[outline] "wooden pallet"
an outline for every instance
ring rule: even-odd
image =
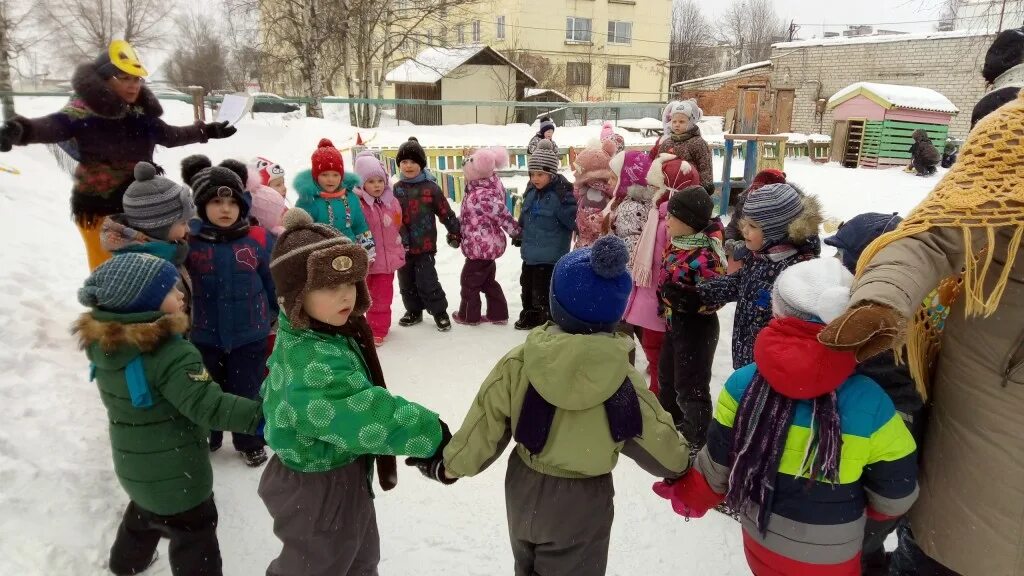
[[[861,153],[864,142],[865,124],[867,123],[863,120],[849,119],[847,127],[847,136],[842,158],[842,165],[846,167],[855,168],[859,166]]]

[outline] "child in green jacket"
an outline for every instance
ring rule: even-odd
[[[267,574],[302,574],[307,576],[355,574],[375,574],[379,558],[379,538],[370,484],[372,457],[376,456],[381,485],[386,491],[397,483],[393,455],[439,458],[450,434],[434,412],[391,394],[383,386],[383,378],[369,326],[363,316],[371,303],[366,283],[368,253],[330,226],[315,224],[307,212],[295,208],[284,215],[284,231],[275,246],[270,266],[281,305],[278,336],[268,364],[270,371],[262,389],[267,420],[265,439],[275,453],[263,474],[258,491],[274,521],[274,532],[283,543],[281,554],[271,562]]]
[[[516,441],[506,476],[507,519],[517,576],[542,575],[598,576],[605,573],[613,514],[613,486],[611,473],[620,453],[633,459],[644,469],[657,477],[676,478],[689,468],[689,447],[647,386],[645,377],[630,364],[628,356],[633,347],[633,340],[615,332],[633,285],[626,268],[630,254],[619,237],[605,236],[590,246],[565,255],[555,264],[550,291],[551,322],[532,330],[524,343],[504,356],[486,378],[462,426],[439,459],[411,459],[427,477],[446,482],[476,474],[487,468],[504,450],[510,440]]]
[[[221,558],[216,532],[218,516],[212,493],[212,476],[207,443],[210,428],[255,434],[263,416],[258,402],[222,392],[204,368],[199,351],[182,337],[188,326],[182,293],[174,287],[179,278],[173,263],[146,253],[123,253],[98,267],[78,292],[79,301],[92,309],[80,317],[73,329],[91,362],[91,373],[107,411],[115,474],[130,499],[110,553],[108,568],[117,575],[137,574],[153,563],[160,536],[170,537],[170,565],[174,574],[221,575]]]

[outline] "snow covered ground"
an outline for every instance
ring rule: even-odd
[[[8,412],[0,431],[0,574],[46,575],[54,574],[101,575],[126,499],[112,471],[105,412],[87,375],[88,367],[67,329],[81,310],[74,294],[88,272],[80,239],[68,216],[69,180],[43,146],[35,146],[0,155],[0,165],[18,168],[20,176],[0,171],[0,210],[7,224],[0,229],[0,402]],[[482,475],[445,487],[423,480],[415,470],[402,467],[399,488],[376,499],[382,542],[382,575],[421,574],[491,575],[511,573],[502,487],[505,463],[502,459]],[[615,471],[617,516],[613,532],[608,574],[747,574],[737,524],[717,514],[687,523],[650,491],[651,479],[625,457]],[[453,428],[458,426],[483,377],[502,354],[522,341],[525,335],[508,327],[456,327],[442,335],[426,324],[408,329],[396,327],[380,353],[390,389],[439,412]],[[227,576],[260,575],[280,548],[256,488],[261,471],[246,468],[229,447],[212,456],[220,520],[219,535]],[[156,159],[176,179],[180,158],[199,151],[214,158],[266,156],[282,163],[291,175],[304,168],[319,137],[330,137],[340,146],[355,137],[355,129],[330,120],[284,119],[270,115],[244,121],[235,137],[206,145],[158,151]],[[864,211],[909,211],[938,179],[923,179],[898,171],[853,170],[792,160],[785,165],[790,178],[821,198],[829,215],[842,220]],[[377,130],[377,144],[397,144],[414,134],[424,143],[524,145],[533,130],[523,125],[508,126],[391,127]],[[452,310],[457,305],[461,254],[442,245],[438,258],[439,271]],[[510,248],[497,267],[513,315],[519,314],[519,251]],[[715,395],[730,372],[731,306],[721,312],[722,333],[714,365],[713,391]],[[29,117],[52,112],[63,103],[59,98],[19,99],[19,112]],[[555,137],[563,144],[585,143],[599,128],[560,128]],[[165,102],[169,122],[187,123],[192,109],[183,103]],[[164,541],[159,562],[149,573],[158,576],[170,575]]]

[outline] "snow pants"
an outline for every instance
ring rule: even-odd
[[[711,369],[719,337],[719,323],[717,314],[676,314],[672,316],[670,328],[664,339],[659,362],[659,401],[663,408],[672,415],[677,427],[692,448],[700,448],[706,443],[707,432],[712,416],[712,401],[710,391]]]
[[[648,361],[649,389],[656,395],[660,395],[659,374],[660,355],[665,338],[665,333],[651,329],[643,329],[641,336],[641,345]]]
[[[262,339],[229,351],[220,348],[202,345],[195,345],[202,355],[203,363],[213,380],[219,384],[223,391],[250,399],[258,400],[261,386],[266,374],[266,366],[268,355],[268,339]],[[261,436],[232,432],[233,447],[240,452],[259,449],[266,444]],[[210,434],[210,447],[219,447],[223,440],[223,432],[213,429]]]
[[[284,543],[280,555],[271,562],[266,572],[266,576],[376,576],[380,558],[379,537],[374,506],[367,479],[367,458],[360,458],[347,466],[320,473],[303,473],[290,469],[275,455],[270,460],[260,480],[258,492],[273,520],[273,532]]]
[[[509,533],[515,563],[514,576],[604,576],[606,569],[611,528],[614,515],[614,488],[611,473],[592,478],[570,479],[545,475],[533,470],[526,465],[517,451],[513,450],[510,456],[505,482],[506,505]]]
[[[177,576],[220,576],[222,572],[222,561],[216,532],[218,513],[212,496],[194,508],[174,515],[165,516],[146,511],[131,500],[128,504],[111,550],[108,567],[117,576],[138,574],[151,565],[160,537],[169,537],[169,558],[172,575]]]
[[[480,321],[482,308],[481,293],[486,301],[487,310],[486,315],[490,321],[508,321],[508,307],[506,298],[500,285],[496,280],[496,262],[492,260],[480,260],[467,258],[463,267],[460,279],[461,287],[461,300],[459,310],[460,318],[469,323],[476,323]]]
[[[520,281],[521,287],[522,311],[520,317],[520,322],[531,327],[539,326],[547,321],[550,317],[550,287],[554,264],[536,264],[532,265],[523,263]]]
[[[398,270],[399,285],[403,303],[407,311],[420,315],[424,309],[434,316],[447,313],[448,304],[445,293],[438,278],[435,261],[435,255],[430,253],[420,254],[407,253],[405,265]]]
[[[394,296],[394,272],[385,274],[368,274],[367,279],[368,290],[371,297],[371,305],[366,314],[366,318],[371,328],[374,337],[383,338],[389,334],[392,318],[392,303]]]

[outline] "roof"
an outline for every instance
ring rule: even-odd
[[[737,76],[743,73],[766,67],[771,67],[772,63],[770,60],[747,64],[730,70],[703,77],[685,80],[672,84],[671,87],[673,88],[696,83],[717,80],[722,80]]]
[[[994,35],[991,33],[962,30],[956,30],[948,32],[941,32],[910,34],[878,35],[855,37],[822,38],[789,42],[774,43],[773,48],[785,49],[820,46],[829,46],[878,43],[949,39]]]
[[[553,89],[541,88],[525,88],[524,95],[525,98],[532,98],[541,96],[545,94],[550,94],[559,98],[566,102],[571,102],[571,99],[565,95]]]
[[[829,99],[827,106],[831,109],[859,95],[863,95],[878,104],[888,109],[896,107],[910,109],[956,114],[960,111],[950,100],[940,93],[932,89],[912,86],[884,84],[868,82],[857,82],[846,87],[838,92]]]
[[[455,48],[443,48],[437,47],[427,48],[414,57],[407,60],[387,73],[385,81],[397,83],[432,84],[448,76],[454,71],[481,53],[485,53],[516,69],[520,73],[536,84],[536,80],[529,74],[498,52],[485,45],[472,46]]]

